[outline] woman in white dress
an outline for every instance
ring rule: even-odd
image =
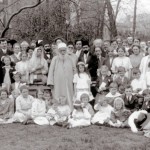
[[[118,57],[117,57],[113,60],[112,67],[113,68],[111,68],[113,73],[116,74],[118,71],[118,67],[120,67],[120,66],[124,67],[126,72],[125,76],[130,79],[131,72],[132,66],[131,62],[130,61],[129,57],[126,57],[125,54],[125,48],[123,47],[121,48],[119,48],[118,51]]]
[[[44,85],[47,81],[47,79],[46,75],[48,72],[48,64],[44,57],[44,55],[42,47],[39,47],[35,48],[35,49],[29,62],[30,66],[29,65],[30,77],[30,83],[33,84],[35,80],[36,81],[41,81]]]
[[[141,73],[141,77],[145,80],[146,74],[149,70],[150,60],[150,46],[147,50],[147,51],[149,55],[146,56],[142,58],[139,69],[140,69]]]
[[[27,83],[28,83],[29,79],[29,62],[27,60],[27,53],[26,52],[22,52],[20,56],[21,57],[21,61],[17,63],[16,64],[15,68],[17,72],[19,72],[21,75],[21,81]]]

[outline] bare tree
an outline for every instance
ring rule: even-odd
[[[136,18],[137,6],[137,0],[135,0],[134,8],[134,12],[133,23],[133,37],[135,37],[136,27]]]
[[[34,8],[41,4],[41,3],[45,1],[46,0],[38,0],[37,3],[31,6],[27,6],[20,9],[16,12],[13,14],[12,14],[7,23],[4,29],[1,34],[1,37],[4,37],[7,31],[9,30],[11,22],[15,16],[16,16],[22,12],[23,10],[28,9]]]

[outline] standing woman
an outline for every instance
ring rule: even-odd
[[[27,83],[28,83],[29,79],[29,63],[27,59],[27,54],[24,50],[22,53],[21,51],[20,58],[21,56],[21,61],[16,63],[15,69],[17,69],[15,70],[21,74],[21,81]]]
[[[150,62],[150,47],[147,48],[148,55],[142,58],[139,69],[140,69],[141,73],[141,76],[144,80],[146,75],[146,74],[149,70]]]
[[[131,57],[129,57],[133,68],[135,68],[139,69],[140,64],[143,57],[143,56],[140,52],[140,46],[136,44],[135,43],[132,47],[132,55],[129,56]],[[133,76],[133,75],[134,74],[130,75]]]
[[[60,98],[58,97],[65,96],[67,98],[67,102],[72,110],[73,106],[72,104],[73,96],[73,76],[75,72],[75,68],[74,64],[70,58],[66,53],[67,49],[67,47],[65,43],[59,43],[58,46],[59,55],[54,57],[52,60],[48,75],[47,85],[50,85],[53,90],[53,95],[54,99],[58,100]]]
[[[129,58],[125,56],[125,52],[126,52],[124,47],[120,47],[119,49],[118,47],[118,57],[117,57],[113,60],[112,67],[113,68],[111,68],[113,73],[116,74],[118,73],[118,67],[120,67],[120,66],[125,68],[126,73],[125,76],[130,79],[131,69],[132,69],[132,65]]]
[[[139,68],[142,58],[143,57],[141,53],[140,52],[140,46],[138,45],[133,45],[132,48],[133,53],[134,54],[130,55],[130,60],[133,68]]]

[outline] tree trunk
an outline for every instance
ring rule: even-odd
[[[110,32],[111,39],[115,38],[117,35],[116,23],[114,13],[113,15],[113,10],[110,0],[106,0],[106,2],[108,13],[110,25],[110,30],[111,34]]]
[[[106,4],[106,0],[104,0],[104,6],[102,11],[101,18],[100,31],[99,30],[100,34],[99,32],[100,39],[101,37],[103,40],[103,34],[104,24],[105,16]]]
[[[136,17],[137,5],[137,0],[135,0],[134,11],[133,24],[133,39],[135,37],[136,29]]]

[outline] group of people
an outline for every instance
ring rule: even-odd
[[[9,123],[20,122],[24,124],[33,123],[40,125],[57,125],[68,128],[88,126],[92,124],[123,128],[126,127],[130,127],[133,132],[143,134],[144,132],[146,136],[150,136],[150,81],[150,41],[146,42],[130,36],[125,39],[118,37],[111,41],[107,40],[97,39],[91,42],[84,38],[75,40],[74,42],[67,42],[61,37],[56,38],[51,45],[41,40],[28,42],[24,41],[20,43],[14,40],[0,39],[0,82],[1,86],[0,97],[0,123]],[[36,96],[30,95],[29,87],[33,85],[37,85]],[[41,89],[41,85],[49,88],[50,90]]]

